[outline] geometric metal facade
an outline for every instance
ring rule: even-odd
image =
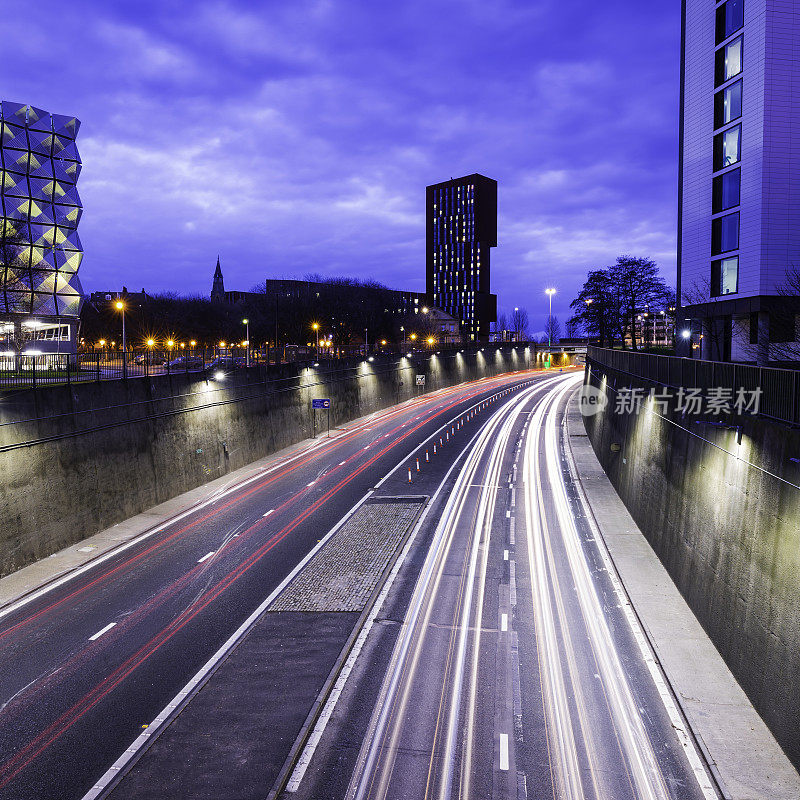
[[[82,290],[77,273],[84,255],[77,230],[83,209],[76,186],[82,167],[75,142],[80,124],[76,118],[48,113],[32,106],[3,101],[0,106],[0,230],[19,236],[18,256],[13,263],[0,265],[0,315],[29,315],[76,318],[81,310]]]

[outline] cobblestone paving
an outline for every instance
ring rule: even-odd
[[[414,522],[422,506],[422,501],[413,502],[390,502],[368,503],[362,506],[326,544],[270,607],[269,611],[307,611],[330,612],[362,611],[397,547]]]

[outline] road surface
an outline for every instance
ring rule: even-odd
[[[98,560],[72,577],[0,610],[0,799],[68,800],[82,797],[189,680],[369,488],[396,466],[404,469],[412,451],[447,422],[456,420],[483,399],[513,393],[534,379],[533,373],[510,374],[424,395],[335,432],[335,439],[318,439],[290,456],[278,457],[268,468],[131,543],[111,557]],[[477,429],[495,406],[489,403],[438,452],[439,459],[454,459],[468,438],[467,429]]]
[[[381,659],[378,651],[362,667],[332,726],[334,738],[323,742],[293,797],[345,797],[349,800],[484,798],[556,798],[560,800],[712,800],[716,794],[603,549],[569,467],[562,424],[566,400],[581,382],[578,375],[543,380],[506,398],[486,422],[462,462],[458,478],[440,514],[427,555],[412,592],[396,617],[388,609],[384,622],[387,629],[393,617],[398,624],[379,683],[368,672]],[[356,700],[371,691],[374,698],[368,715]]]

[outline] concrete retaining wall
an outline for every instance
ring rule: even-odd
[[[623,501],[733,673],[794,764],[800,766],[800,569],[800,442],[800,431],[757,418],[683,417],[672,409],[660,418],[647,403],[639,414],[616,413],[617,390],[630,385],[650,389],[646,381],[590,363],[587,378],[607,395],[607,409],[585,419],[585,426],[598,458]],[[713,424],[721,421],[741,428]]]
[[[415,357],[414,361],[380,356],[370,363],[360,360],[324,362],[316,370],[294,365],[243,371],[218,382],[201,374],[162,376],[0,393],[0,575],[7,574],[155,505],[312,435],[311,397],[332,397],[331,425],[335,426],[407,399],[421,391],[415,385],[415,374],[427,374],[427,391],[536,364],[536,353],[523,347],[492,347],[482,352],[444,353],[434,358]],[[317,413],[319,424],[325,424],[325,413]]]

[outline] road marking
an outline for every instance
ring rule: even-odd
[[[340,462],[338,466],[342,466],[346,464],[346,461],[341,461],[343,462]]]
[[[511,607],[516,607],[517,603],[516,580],[516,563],[512,559],[509,563],[510,572],[509,589],[509,599]]]
[[[508,629],[508,614],[506,613],[502,613],[501,616],[501,631],[507,631]]]
[[[107,632],[116,626],[117,622],[112,622],[107,625],[88,639],[91,641],[94,641],[98,639]]]
[[[369,445],[368,445],[364,447],[363,450],[367,450],[369,449]]]
[[[263,517],[266,517],[272,514],[275,510],[276,509],[271,509],[264,514],[263,513]]]
[[[197,563],[202,563],[213,556],[215,553],[215,551],[212,551],[207,554],[201,558],[199,559]]]
[[[511,512],[512,511],[508,510],[506,512],[506,518],[511,518]]]
[[[315,481],[313,481],[309,483],[308,482],[307,487],[311,487],[312,486],[315,484]]]
[[[508,734],[500,734],[500,749],[499,768],[504,771],[509,771],[509,739]]]
[[[505,561],[508,561],[509,559],[509,550],[505,548],[503,557]]]

